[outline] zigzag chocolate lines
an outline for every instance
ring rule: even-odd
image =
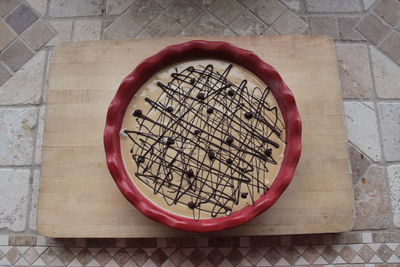
[[[277,164],[271,156],[265,156],[262,151],[270,145],[274,147],[280,146],[268,138],[273,134],[279,137],[284,126],[277,116],[277,107],[270,107],[265,101],[270,89],[263,90],[261,97],[254,95],[257,88],[249,92],[246,79],[238,87],[226,79],[233,65],[228,66],[223,73],[214,72],[212,64],[200,69],[189,67],[179,73],[177,71],[171,75],[173,79],[165,85],[158,83],[163,92],[157,100],[145,99],[151,106],[149,112],[136,118],[139,124],[139,131],[125,130],[133,144],[131,151],[132,157],[136,162],[138,169],[136,176],[157,194],[162,194],[168,205],[187,205],[192,208],[194,219],[200,219],[200,211],[209,212],[214,217],[220,214],[230,214],[234,205],[239,203],[242,184],[246,185],[250,197],[254,203],[255,190],[265,192],[269,189],[265,184],[265,174],[268,170],[267,164]],[[231,145],[226,145],[223,133],[239,136]],[[205,164],[210,148],[215,152],[215,159],[209,164]],[[250,121],[243,120],[244,113],[250,110],[255,116]],[[203,111],[219,105],[225,113],[216,108],[209,114]],[[153,119],[147,116],[151,112],[157,112],[158,116]],[[188,196],[192,200],[187,203],[182,201],[183,196]],[[168,156],[167,150],[172,150],[176,153],[174,157]],[[174,110],[170,113],[165,110],[174,105]],[[193,178],[187,174],[189,170],[193,170]],[[193,132],[201,128],[202,132],[198,135]],[[250,159],[244,160],[245,154],[250,155]],[[141,156],[145,162],[137,161]],[[211,204],[211,211],[208,206],[202,204]],[[220,171],[223,165],[226,171]],[[233,163],[227,163],[229,158]],[[188,115],[193,116],[189,121]],[[201,98],[200,93],[205,94]]]

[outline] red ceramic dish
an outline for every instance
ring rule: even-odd
[[[229,43],[204,41],[197,40],[181,44],[170,46],[164,49],[140,63],[133,72],[128,75],[122,82],[108,109],[104,134],[104,144],[108,168],[122,194],[139,210],[147,216],[165,225],[181,230],[197,232],[206,232],[223,230],[244,224],[272,206],[292,180],[301,152],[301,122],[293,94],[286,85],[277,71],[271,66],[267,64],[251,51],[241,49]],[[120,132],[125,112],[132,98],[147,80],[166,66],[185,60],[199,58],[208,58],[225,60],[242,66],[258,76],[264,83],[269,85],[281,111],[285,123],[286,144],[284,155],[278,175],[266,193],[255,201],[254,205],[248,206],[228,216],[209,219],[203,219],[197,220],[172,214],[154,204],[141,194],[132,181],[124,165],[121,153],[120,142]]]

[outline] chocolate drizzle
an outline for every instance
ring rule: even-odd
[[[165,84],[157,81],[157,86],[163,91],[157,99],[144,98],[150,107],[149,111],[135,110],[132,114],[139,127],[135,130],[125,129],[125,133],[133,143],[130,153],[137,166],[135,177],[153,190],[154,194],[161,195],[169,206],[182,205],[193,211],[193,219],[199,220],[201,212],[209,213],[212,217],[231,214],[233,207],[243,201],[249,196],[253,204],[259,194],[264,194],[268,189],[266,178],[268,174],[268,166],[278,164],[273,157],[273,149],[280,146],[270,137],[274,136],[282,141],[283,123],[278,116],[278,109],[269,105],[266,100],[270,92],[269,87],[262,90],[257,87],[249,90],[246,79],[239,84],[235,84],[226,78],[234,66],[229,65],[222,74],[215,71],[212,64],[203,67],[189,67],[180,72],[171,73],[172,80]]]

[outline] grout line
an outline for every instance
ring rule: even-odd
[[[26,42],[22,37],[22,33],[17,39],[21,41],[28,49],[29,50],[33,53],[33,56],[21,66],[20,65],[20,69],[22,67],[36,55],[39,50],[37,51],[32,49]]]
[[[146,30],[147,27],[160,17],[167,12],[167,10],[173,3],[173,2],[168,5],[168,6],[164,8],[162,7],[157,3],[153,1],[152,1],[154,4],[158,6],[161,10],[161,12],[157,15],[150,21],[145,25],[141,27],[143,28],[137,33],[132,36],[131,35],[131,39],[136,39],[136,37]],[[153,38],[152,35],[151,38]],[[150,35],[149,33],[148,35]]]
[[[366,9],[363,1],[359,0],[359,2],[362,12],[367,12],[367,10]]]
[[[31,165],[17,165],[13,166],[7,165],[1,166],[0,164],[0,169],[16,169],[27,170],[31,170],[29,169],[33,166]]]
[[[347,142],[352,145],[355,149],[371,162],[371,165],[376,165],[380,162],[378,161],[376,161],[369,157],[371,156],[368,155],[363,151],[355,144],[350,140],[348,138]],[[368,168],[367,168],[364,174],[367,172]]]
[[[22,1],[18,4],[7,13],[3,16],[4,22],[6,18],[15,10],[23,4],[25,4],[25,1]]]
[[[38,107],[42,104],[38,103],[36,104],[23,104],[7,105],[0,105],[0,108],[9,108],[11,109],[15,108],[13,109],[23,108]]]
[[[4,61],[0,61],[1,66],[2,64],[9,72],[10,76],[6,81],[5,80],[3,84],[9,80],[14,74],[14,72],[7,66],[9,65],[6,65]]]
[[[48,0],[47,3],[45,14],[43,17],[43,18],[47,20],[48,15],[50,11],[50,7],[51,3],[52,0]]]
[[[372,93],[374,97],[373,102],[375,109],[375,118],[377,123],[379,143],[381,150],[381,162],[384,168],[383,172],[384,172],[385,177],[384,181],[388,205],[390,210],[389,211],[388,219],[391,220],[387,223],[389,224],[389,229],[394,227],[393,220],[394,222],[394,216],[393,209],[394,207],[391,198],[392,193],[390,189],[389,178],[388,180],[387,163],[384,151],[383,139],[381,131],[382,128],[379,114],[380,113],[377,101],[378,97],[377,98],[376,85],[375,78],[373,70],[372,61],[371,48],[369,44],[367,47],[367,51],[369,59],[368,61],[372,80],[373,84],[373,88]]]

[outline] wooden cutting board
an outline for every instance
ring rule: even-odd
[[[122,195],[117,188],[107,169],[103,144],[103,132],[107,108],[121,81],[139,62],[168,45],[189,41],[190,37],[123,41],[99,41],[62,44],[55,49],[51,62],[47,111],[46,115],[39,203],[39,230],[41,234],[52,237],[160,237],[190,235],[194,234],[171,229],[149,219],[136,210]],[[339,232],[351,229],[354,220],[352,178],[350,170],[342,100],[334,42],[323,36],[248,36],[244,37],[200,37],[195,39],[218,40],[230,42],[242,48],[252,50],[268,63],[277,68],[284,80],[295,95],[303,123],[303,152],[297,171],[292,183],[273,207],[252,221],[238,228],[211,234],[216,235],[259,235]]]

